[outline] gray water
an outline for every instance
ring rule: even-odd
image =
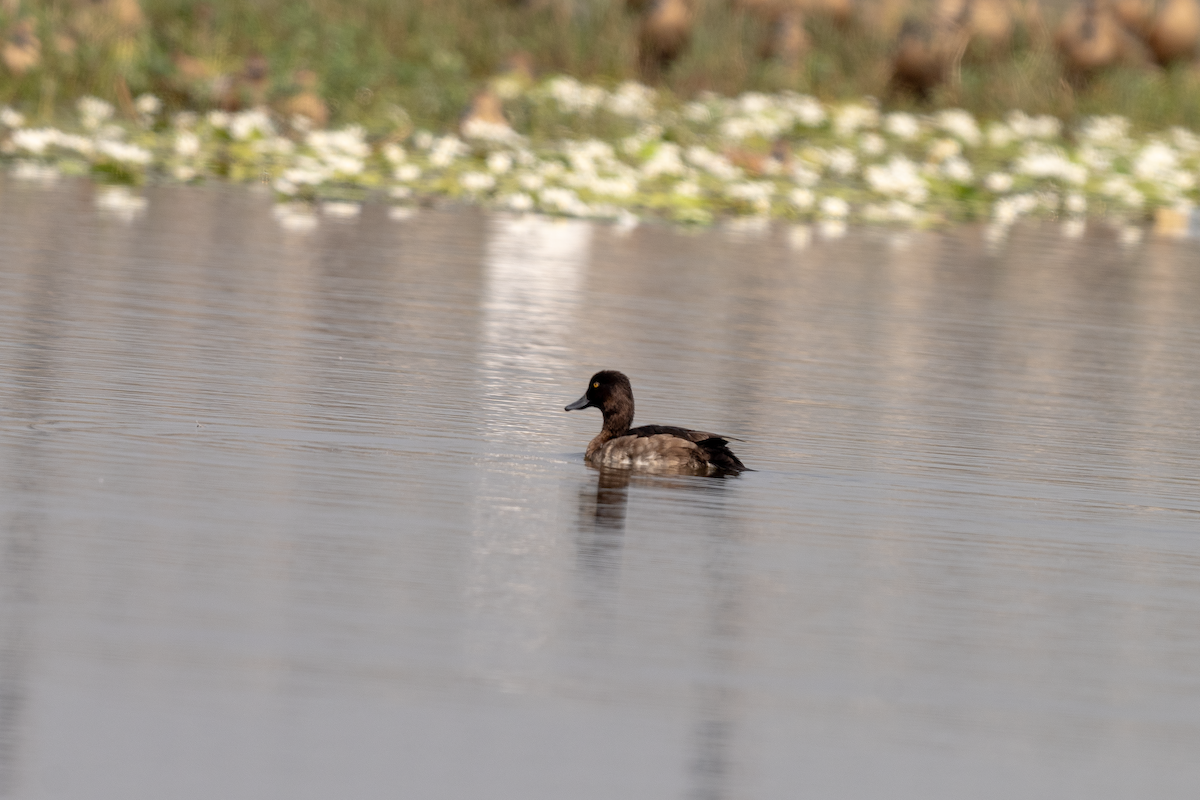
[[[42,188],[6,182],[0,192],[0,796],[14,798],[890,798],[1195,798],[1200,787],[1200,252],[1195,244],[1151,241],[1129,249],[1100,227],[1073,241],[1051,225],[1024,227],[991,249],[976,228],[924,234],[862,231],[808,245],[789,230],[689,232],[431,210],[397,223],[379,206],[304,234],[280,229],[264,196],[235,189],[151,189],[147,214],[125,222],[96,210],[86,183]],[[600,414],[562,411],[602,366],[631,375],[641,423],[679,424],[727,433],[752,472],[728,479],[600,474],[581,460]]]

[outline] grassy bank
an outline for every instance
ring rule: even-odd
[[[0,103],[18,107],[33,120],[50,123],[71,110],[80,96],[96,96],[114,103],[122,115],[133,118],[132,98],[147,92],[160,98],[168,111],[229,109],[265,102],[280,111],[305,90],[320,98],[333,124],[383,125],[402,107],[418,126],[436,129],[452,127],[482,83],[521,56],[536,75],[564,74],[609,87],[639,77],[637,49],[639,17],[615,0],[532,0],[526,3],[491,0],[314,0],[302,3],[286,0],[184,2],[180,0],[8,0],[0,5],[0,23],[15,54],[27,42],[27,67],[0,69]],[[1012,108],[1072,120],[1101,113],[1119,113],[1145,129],[1181,125],[1200,128],[1200,80],[1188,65],[1165,70],[1144,66],[1112,68],[1084,82],[1068,78],[1051,41],[1055,13],[1017,25],[1010,45],[998,54],[968,47],[954,76],[923,100],[888,88],[896,25],[870,25],[882,8],[863,3],[857,18],[840,24],[817,13],[807,17],[808,51],[791,67],[761,53],[770,23],[723,0],[698,3],[690,45],[663,75],[661,88],[683,100],[707,90],[731,96],[746,91],[797,91],[832,103],[873,95],[890,108],[913,110],[961,107],[982,118],[1000,118]],[[918,4],[906,10],[918,16],[928,11]]]
[[[256,181],[273,187],[282,224],[301,229],[318,223],[314,210],[352,216],[369,195],[385,198],[401,218],[423,204],[448,199],[516,211],[615,220],[628,224],[643,216],[704,225],[726,217],[787,220],[834,236],[852,222],[927,227],[958,221],[987,221],[998,237],[1024,215],[1061,219],[1068,235],[1079,235],[1090,217],[1116,221],[1128,239],[1150,218],[1165,232],[1186,235],[1200,196],[1200,146],[1189,70],[1106,72],[1078,90],[1063,76],[1054,55],[1032,38],[1009,59],[982,66],[964,56],[961,76],[924,100],[886,91],[886,42],[813,21],[814,49],[791,70],[778,60],[751,57],[758,22],[721,4],[700,17],[692,44],[657,87],[637,82],[630,18],[621,5],[514,7],[493,4],[273,3],[200,5],[108,0],[98,3],[37,7],[38,61],[6,77],[0,97],[0,159],[19,177],[46,181],[70,173],[131,188],[149,182]],[[102,195],[102,204],[121,213],[136,213],[145,200],[124,189]]]

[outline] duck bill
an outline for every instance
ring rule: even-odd
[[[564,411],[569,411],[583,409],[589,407],[591,404],[586,394],[576,401],[564,407]]]

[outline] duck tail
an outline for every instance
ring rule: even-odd
[[[733,474],[749,471],[753,471],[746,467],[728,447],[728,440],[718,437],[714,437],[697,442],[697,446],[705,453],[710,464],[720,473]]]

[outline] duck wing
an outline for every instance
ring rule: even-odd
[[[694,443],[705,456],[711,465],[721,471],[735,473],[749,470],[728,447],[728,442],[735,439],[706,432],[672,426],[646,425],[631,429],[622,435],[640,438],[662,435],[669,435]]]
[[[733,440],[732,437],[726,437],[711,433],[674,426],[646,425],[630,429],[624,435],[638,437],[646,437],[658,435],[671,435],[696,443],[711,439],[721,439],[727,441]]]

